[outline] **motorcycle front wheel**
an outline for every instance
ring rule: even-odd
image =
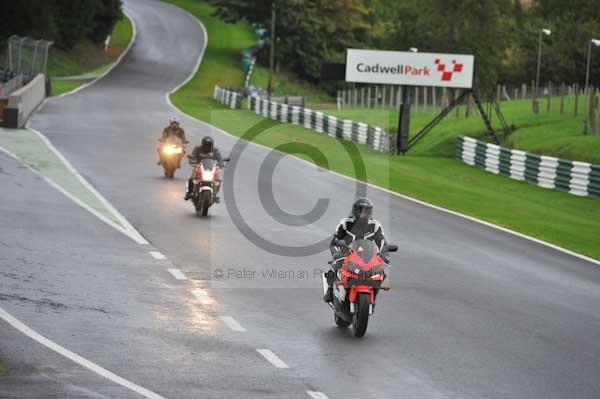
[[[208,210],[210,206],[211,197],[211,193],[208,191],[202,191],[200,195],[199,201],[200,203],[200,212],[202,216],[206,216],[208,212]]]
[[[169,167],[165,167],[164,172],[165,177],[171,179],[174,177],[175,169],[173,169]]]
[[[370,295],[367,293],[359,293],[357,300],[356,312],[353,316],[353,324],[352,322],[353,332],[354,336],[359,338],[364,336],[366,332],[368,324],[369,316]]]

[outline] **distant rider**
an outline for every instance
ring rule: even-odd
[[[191,162],[198,163],[203,159],[207,158],[216,160],[218,166],[222,169],[224,164],[219,150],[214,145],[213,139],[209,136],[202,137],[201,145],[195,147],[191,155],[187,155]],[[189,179],[186,188],[186,193],[184,198],[187,202],[192,196],[193,190],[193,176],[194,172],[192,172],[192,178]],[[218,203],[220,199],[218,195],[220,184],[216,185],[215,200]]]
[[[345,248],[338,246],[337,241],[342,240],[349,244],[354,241],[364,239],[371,240],[375,243],[386,263],[388,263],[387,254],[387,246],[382,227],[380,223],[371,217],[373,210],[373,203],[367,198],[359,198],[353,203],[351,216],[341,220],[337,227],[331,242],[330,247],[334,262],[331,269],[326,273],[327,278],[328,288],[324,297],[325,302],[333,302],[333,285],[336,279],[337,271],[342,265],[345,254]]]
[[[160,143],[157,151],[159,158],[157,164],[161,165],[160,152],[163,145],[167,142],[170,137],[177,137],[182,141],[182,145],[185,146],[188,142],[186,138],[184,130],[180,127],[180,121],[175,117],[171,117],[169,120],[169,126],[165,127],[162,133],[162,136],[159,140]]]

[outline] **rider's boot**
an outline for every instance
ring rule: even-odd
[[[335,279],[335,271],[331,268],[326,274],[326,281],[327,279],[328,288],[325,294],[323,300],[327,303],[333,302],[333,286]]]
[[[186,186],[186,193],[184,199],[186,201],[188,201],[192,196],[192,190],[191,188],[193,183],[190,181],[189,180]]]

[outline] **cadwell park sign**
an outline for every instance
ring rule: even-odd
[[[370,50],[348,49],[346,61],[346,82],[419,86],[432,86],[471,89],[472,85],[474,66],[474,55],[405,52]]]

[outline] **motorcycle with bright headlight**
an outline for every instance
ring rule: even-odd
[[[161,143],[159,150],[160,158],[160,163],[163,167],[165,177],[173,179],[175,171],[181,167],[181,160],[186,153],[184,146],[185,143],[178,137],[174,136],[171,136]]]
[[[354,337],[362,337],[366,332],[370,315],[374,313],[377,295],[381,290],[386,291],[391,288],[382,285],[386,276],[386,271],[389,267],[373,240],[355,240],[349,244],[342,240],[338,241],[337,245],[345,251],[343,258],[328,262],[331,264],[335,261],[342,261],[342,266],[338,269],[336,279],[333,288],[333,302],[328,304],[334,310],[334,321],[338,327],[345,328],[352,325]],[[395,245],[387,245],[387,252],[395,252],[399,248]],[[326,277],[324,273],[323,278],[323,289],[325,294],[328,288]]]

